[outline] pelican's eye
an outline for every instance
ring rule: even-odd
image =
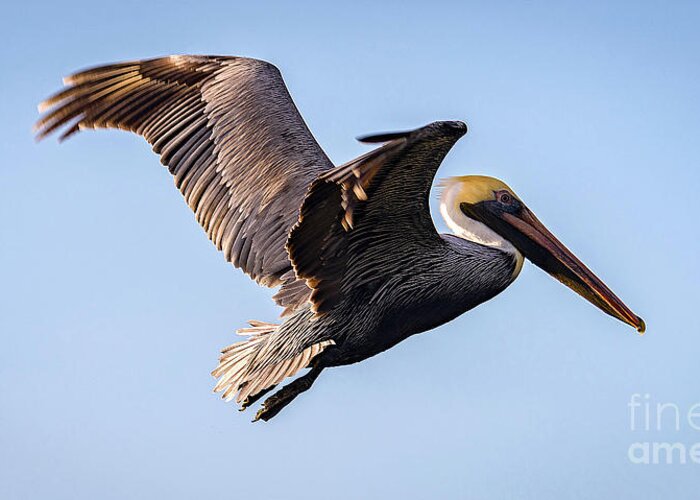
[[[510,205],[513,201],[513,197],[508,191],[502,190],[495,193],[497,201],[502,204],[505,205]]]

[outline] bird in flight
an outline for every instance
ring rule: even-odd
[[[355,363],[375,355],[414,335],[440,326],[500,293],[516,279],[526,258],[608,314],[644,332],[645,323],[551,233],[504,182],[490,177],[471,175],[444,180],[439,210],[453,234],[438,234],[430,215],[429,194],[437,170],[448,151],[468,130],[462,121],[439,121],[411,131],[373,135],[359,139],[377,148],[341,166],[334,166],[313,137],[291,99],[278,69],[268,62],[242,57],[180,55],[95,67],[65,78],[65,88],[38,106],[43,115],[36,124],[37,140],[60,130],[62,140],[86,128],[120,128],[143,136],[167,167],[197,220],[224,258],[262,286],[279,288],[273,300],[284,309],[279,324],[252,320],[237,333],[248,337],[223,349],[213,375],[219,379],[215,389],[245,409],[304,368],[310,369],[264,400],[254,419],[268,421],[312,384],[325,368]]]

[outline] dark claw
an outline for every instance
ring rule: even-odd
[[[283,393],[285,389],[283,389],[266,400],[256,414],[252,422],[256,422],[260,420],[267,421],[279,413],[287,404],[293,400],[297,393],[295,392],[285,398]]]
[[[274,389],[277,385],[273,385],[251,396],[248,396],[242,403],[238,411],[244,411],[270,391]]]

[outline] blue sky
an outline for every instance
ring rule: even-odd
[[[13,2],[4,6],[0,114],[0,212],[3,216],[0,257],[0,495],[3,499],[300,498],[695,498],[700,484],[700,464],[632,464],[627,454],[634,442],[697,443],[700,434],[683,419],[677,431],[668,417],[657,430],[631,430],[629,403],[634,394],[649,395],[649,404],[672,403],[683,413],[700,401],[700,344],[697,204],[700,114],[700,6],[695,2],[355,2],[332,6],[326,2]],[[531,264],[505,293],[453,322],[362,363],[325,372],[312,389],[269,424],[256,424],[211,393],[218,349],[234,341],[233,331],[250,318],[274,320],[278,315],[269,290],[259,288],[225,262],[208,241],[147,144],[136,136],[117,132],[85,133],[60,146],[52,140],[36,145],[30,132],[39,100],[61,87],[61,77],[85,66],[174,53],[221,53],[265,58],[279,66],[302,114],[331,159],[341,163],[367,150],[352,138],[365,133],[415,127],[437,119],[465,119],[471,130],[447,158],[438,176],[480,173],[505,179],[538,216],[649,324],[645,337],[604,315]]]

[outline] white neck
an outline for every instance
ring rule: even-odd
[[[511,243],[484,224],[469,217],[462,212],[458,195],[460,190],[458,185],[449,185],[442,191],[440,202],[440,212],[448,226],[454,233],[457,236],[476,243],[487,246],[496,248],[515,257],[516,261],[516,267],[514,271],[514,277],[518,275],[522,267],[523,261],[523,256]]]

